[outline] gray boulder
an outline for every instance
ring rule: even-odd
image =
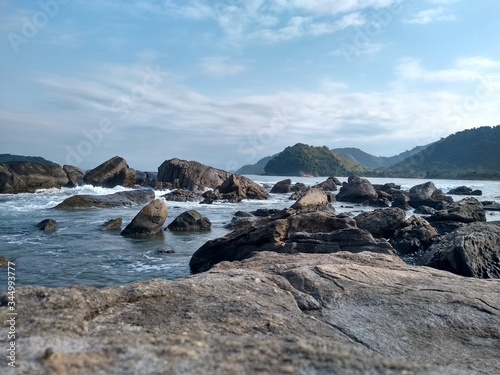
[[[430,181],[423,184],[417,185],[412,187],[409,192],[409,196],[410,200],[409,203],[412,207],[417,208],[421,206],[428,206],[436,209],[444,204],[448,204],[453,202],[453,198],[447,196],[439,189],[437,189],[432,181]]]
[[[312,187],[321,189],[325,191],[337,191],[337,185],[341,185],[340,181],[334,177],[329,177],[328,179]]]
[[[388,238],[392,236],[397,228],[398,228],[402,225],[406,218],[405,211],[399,208],[387,208],[383,209],[377,209],[373,211],[361,213],[354,218],[358,227],[359,228],[364,229],[371,233],[375,238]]]
[[[486,217],[484,207],[477,199],[471,197],[465,198],[446,207],[446,209],[438,211],[426,219],[430,222],[441,221],[453,221],[465,223],[469,223],[478,221],[481,222],[486,222]]]
[[[481,278],[500,278],[500,226],[486,223],[473,223],[458,229],[444,237],[429,248],[428,252],[422,260],[420,264],[444,270],[463,276]]]
[[[62,169],[66,172],[69,182],[64,186],[69,187],[73,187],[82,186],[84,183],[84,172],[80,169],[74,166],[68,165],[64,165]]]
[[[271,189],[270,193],[282,194],[286,194],[291,192],[291,189],[292,183],[291,179],[286,179],[276,183]]]
[[[389,241],[398,254],[404,256],[411,254],[419,253],[427,250],[434,241],[440,237],[437,231],[431,224],[421,217],[413,215],[404,222],[400,228],[396,230],[396,231]]]
[[[0,163],[0,193],[5,194],[27,193],[32,193],[39,189],[60,188],[67,185],[69,181],[67,173],[60,166],[43,164],[31,162],[18,162],[14,163]]]
[[[153,236],[161,232],[162,227],[168,214],[168,210],[164,200],[156,199],[145,206],[141,210],[121,233],[122,236],[133,237],[148,237]]]
[[[215,189],[228,179],[231,173],[218,169],[193,161],[182,160],[174,158],[175,159],[166,160],[158,169],[158,181],[165,183],[173,183],[177,181],[177,187],[194,191],[199,191],[205,188],[210,188]]]
[[[451,189],[447,194],[456,195],[471,195],[480,196],[482,195],[482,191],[477,189],[475,190],[472,189],[466,186],[459,186],[459,187]]]
[[[86,184],[90,184],[94,186],[100,186],[108,188],[112,188],[120,185],[126,187],[135,187],[135,170],[131,169],[123,158],[116,156],[112,158],[93,169],[84,174],[84,181]]]
[[[66,199],[61,203],[54,207],[54,209],[65,210],[79,210],[93,208],[111,208],[124,206],[143,205],[152,201],[155,197],[154,191],[150,190],[133,190],[129,191],[125,191],[106,195],[77,195]]]
[[[371,183],[367,180],[356,176],[352,176],[348,178],[348,182],[343,184],[336,196],[336,200],[340,202],[346,202],[361,203],[377,199],[378,195],[375,189]]]
[[[181,214],[174,219],[167,227],[170,231],[195,231],[210,230],[212,225],[209,219],[205,217],[195,210],[190,210]]]

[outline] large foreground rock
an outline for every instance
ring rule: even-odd
[[[23,287],[16,290],[18,301],[16,322],[17,374],[89,375],[106,374],[134,375],[139,374],[208,375],[263,374],[423,374],[429,375],[454,374],[500,374],[498,347],[500,336],[500,281],[465,278],[434,269],[410,267],[394,256],[364,252],[356,254],[290,254],[261,253],[243,262],[223,263],[208,272],[177,281],[157,280],[116,287],[99,289],[83,286],[68,288]],[[0,321],[9,321],[6,294],[1,298]],[[0,336],[1,347],[8,347],[6,334]],[[0,366],[8,371],[5,355],[1,355]]]
[[[136,205],[139,204],[144,205],[154,200],[155,194],[153,190],[133,190],[120,192],[107,195],[77,195],[66,199],[61,203],[54,207],[55,209],[66,210],[77,210],[93,208],[111,208],[115,207]]]
[[[139,237],[141,238],[153,236],[161,232],[162,228],[168,214],[168,210],[164,201],[160,199],[156,199],[145,206],[140,211],[121,233],[122,236],[133,237]]]
[[[423,259],[421,264],[452,272],[464,276],[482,278],[500,278],[500,226],[494,224],[482,223],[474,223],[458,229],[447,235],[440,241],[432,245]]]
[[[0,193],[6,193],[11,194],[28,192],[32,193],[39,189],[60,188],[68,184],[69,180],[67,173],[59,166],[49,165],[30,162],[20,162],[16,163],[4,163],[0,164]]]
[[[253,252],[270,251],[289,253],[301,252],[314,253],[325,253],[346,250],[356,252],[367,250],[384,253],[391,253],[394,249],[384,240],[375,240],[369,232],[357,228],[354,220],[346,215],[336,215],[330,211],[301,212],[293,209],[289,209],[259,220],[250,223],[241,228],[234,231],[223,237],[208,241],[195,252],[190,261],[190,268],[193,273],[203,272],[211,268],[215,264],[224,261],[242,260],[248,258]]]
[[[123,158],[116,156],[88,172],[84,176],[84,183],[96,186],[100,186],[108,188],[112,188],[120,185],[126,187],[135,187],[135,170],[131,169]]]

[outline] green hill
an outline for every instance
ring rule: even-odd
[[[399,163],[381,171],[380,175],[394,177],[435,178],[466,179],[500,179],[500,126],[493,127],[482,127],[461,131],[433,143],[423,150]]]
[[[29,162],[50,165],[55,166],[59,166],[59,164],[52,162],[41,157],[26,156],[9,154],[0,154],[0,163],[8,163]]]
[[[375,169],[379,168],[388,167],[398,163],[411,156],[419,152],[428,146],[418,146],[410,150],[406,151],[397,155],[389,157],[380,157],[372,155],[361,150],[357,148],[338,148],[332,149],[332,151],[345,157],[353,161],[354,162],[366,167]]]
[[[248,164],[243,166],[236,171],[237,174],[245,174],[250,175],[248,174],[257,175],[261,175],[265,173],[264,169],[269,160],[271,160],[275,155],[273,156],[268,156],[261,159],[256,163],[254,164]]]
[[[294,176],[333,176],[357,174],[365,173],[368,169],[344,157],[333,152],[327,146],[319,147],[310,146],[300,143],[286,148],[270,160],[268,162],[265,167],[265,175],[271,175]]]

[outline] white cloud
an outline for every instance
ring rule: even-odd
[[[445,9],[441,7],[436,8],[432,8],[424,10],[418,12],[412,17],[404,21],[410,24],[422,24],[420,25],[441,21],[451,21],[456,20],[456,17],[452,14],[447,13]]]
[[[204,72],[209,75],[219,77],[236,75],[245,71],[247,68],[246,66],[240,63],[233,61],[230,57],[224,56],[216,56],[214,57],[209,57],[203,58],[200,65]]]

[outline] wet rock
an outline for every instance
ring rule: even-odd
[[[484,201],[482,202],[481,202],[485,211],[500,211],[500,203],[499,203],[492,201]]]
[[[254,216],[261,217],[266,217],[275,214],[281,210],[275,209],[271,209],[261,208],[251,212]]]
[[[329,177],[328,179],[312,187],[321,189],[325,191],[337,191],[337,185],[341,185],[340,181],[334,177]]]
[[[348,177],[348,182],[343,184],[336,196],[336,200],[340,202],[344,202],[361,203],[368,201],[377,199],[378,196],[376,190],[368,180],[354,176]]]
[[[423,218],[418,216],[413,215],[404,222],[396,231],[389,241],[398,254],[404,256],[423,252],[428,249],[431,244],[437,239],[439,238],[439,234],[433,226]]]
[[[480,190],[474,190],[466,186],[460,186],[456,188],[450,190],[447,194],[458,195],[471,195],[480,196],[482,195],[482,191]]]
[[[301,210],[322,210],[329,209],[333,210],[333,208],[330,204],[328,198],[326,194],[322,189],[318,188],[311,188],[304,193],[291,207],[292,209]]]
[[[211,204],[216,201],[220,199],[221,197],[218,191],[208,190],[202,194],[203,200],[199,203],[202,204]]]
[[[59,166],[35,163],[31,162],[18,162],[14,163],[0,163],[0,193],[5,194],[27,193],[32,193],[39,189],[60,188],[68,184],[69,180],[65,171]]]
[[[448,206],[446,209],[437,211],[437,212],[426,219],[430,222],[441,221],[455,221],[465,223],[469,223],[479,221],[484,222],[486,219],[485,211],[481,203],[476,198],[465,198]]]
[[[283,194],[290,193],[291,191],[292,182],[291,179],[286,179],[276,183],[272,188],[270,192],[271,193],[279,194]]]
[[[162,196],[166,201],[185,202],[198,202],[201,200],[201,196],[189,190],[185,189],[177,189],[173,191]]]
[[[269,198],[269,194],[263,187],[249,179],[241,175],[231,174],[218,188],[219,191],[223,196],[224,199],[227,194],[234,194],[239,200],[243,199],[247,199],[264,200]]]
[[[418,206],[414,211],[415,214],[426,215],[432,215],[436,213],[436,209],[426,206]]]
[[[131,169],[123,158],[116,156],[84,174],[84,181],[86,184],[90,184],[94,186],[100,186],[108,188],[112,188],[120,185],[126,187],[135,187],[135,170]]]
[[[447,235],[438,242],[432,245],[421,262],[422,265],[436,268],[454,273],[463,276],[481,278],[500,278],[500,226],[486,223],[474,223],[465,226]]]
[[[79,210],[93,208],[111,208],[124,206],[141,205],[151,202],[155,197],[154,191],[150,190],[133,190],[129,191],[125,191],[112,194],[99,196],[97,195],[77,195],[66,199],[61,203],[54,207],[54,209],[65,210]]]
[[[236,217],[245,218],[249,218],[253,216],[252,213],[242,211],[238,211],[233,215]]]
[[[209,219],[205,217],[195,210],[190,210],[181,214],[174,219],[167,227],[170,231],[195,231],[210,230],[212,224]]]
[[[417,185],[410,189],[409,194],[410,201],[409,203],[412,207],[417,208],[421,206],[427,206],[435,208],[443,204],[453,203],[453,199],[447,196],[439,189],[437,189],[432,181],[430,181],[423,184]]]
[[[141,210],[121,233],[122,236],[133,237],[139,237],[141,238],[154,236],[160,232],[168,214],[168,210],[164,200],[156,199],[145,206]]]
[[[112,219],[106,222],[101,226],[101,230],[104,231],[116,231],[121,230],[122,222],[122,218],[114,218],[116,219]]]
[[[395,208],[399,208],[405,211],[411,210],[412,208],[409,204],[410,199],[408,195],[402,192],[398,193],[393,196],[393,200],[391,204],[391,207]]]
[[[373,211],[361,213],[354,218],[358,227],[359,228],[364,229],[371,233],[375,238],[388,238],[392,236],[397,228],[401,227],[406,218],[406,212],[398,208],[387,208],[385,209],[377,209]]]
[[[45,232],[54,232],[57,228],[57,223],[55,220],[51,219],[45,219],[38,223],[36,226],[39,230],[41,230]]]

